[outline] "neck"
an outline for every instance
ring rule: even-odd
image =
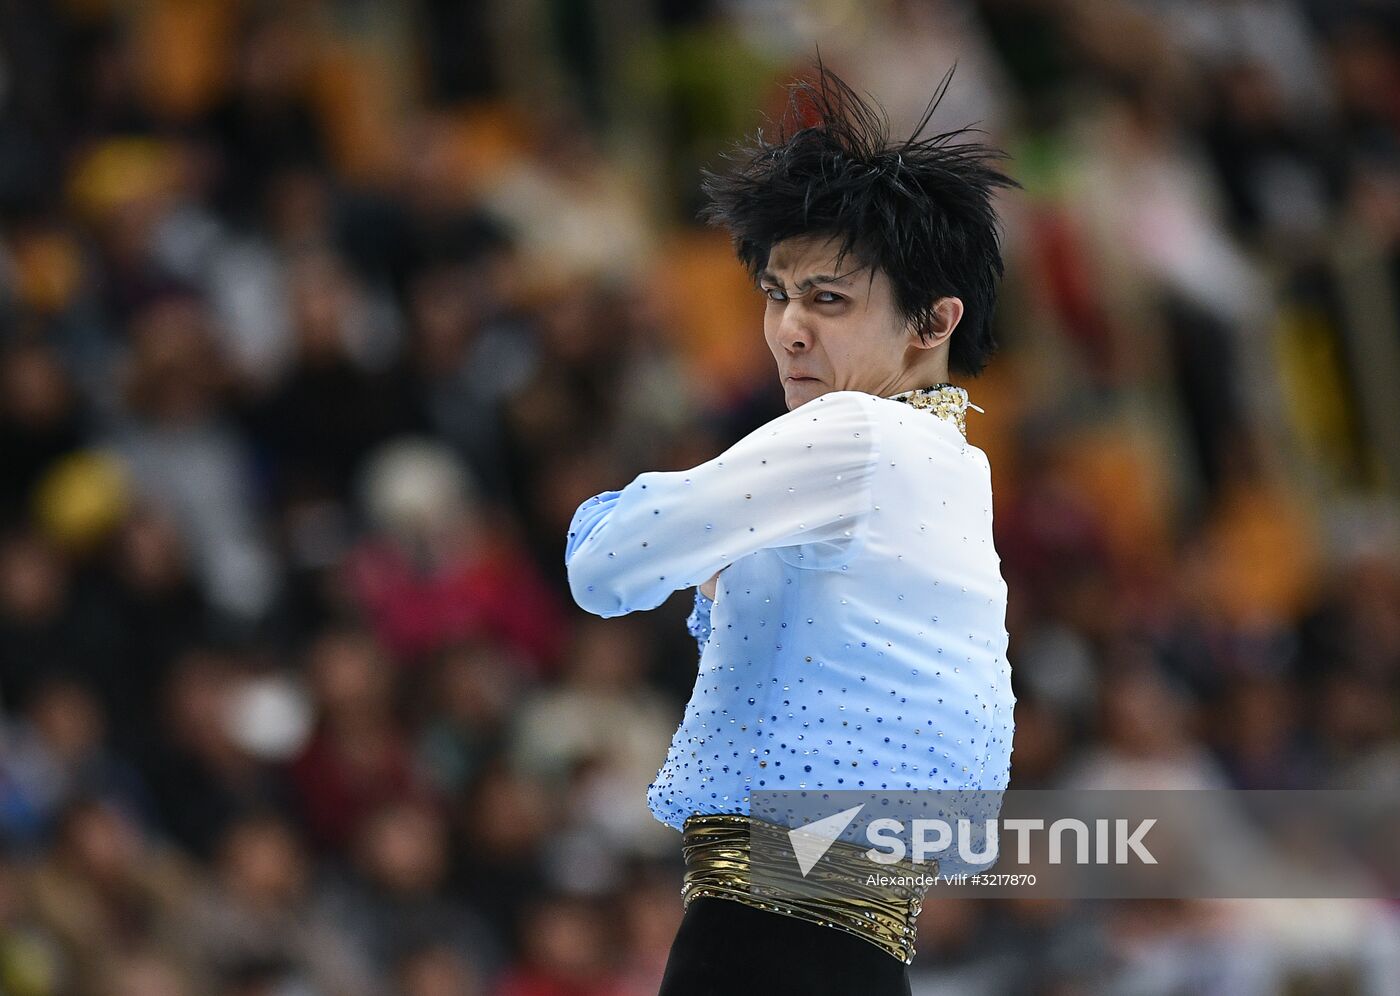
[[[880,396],[887,397],[907,391],[950,382],[946,363],[933,368],[908,370],[893,378],[878,392]]]

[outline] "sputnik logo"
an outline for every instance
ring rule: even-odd
[[[789,838],[802,875],[804,879],[863,807],[863,803],[832,815],[788,831]]]

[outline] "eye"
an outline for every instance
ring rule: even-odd
[[[769,287],[761,288],[766,297],[772,301],[786,301],[786,294],[781,289]]]
[[[815,300],[820,303],[835,303],[842,300],[841,296],[829,291],[819,291],[815,297]]]

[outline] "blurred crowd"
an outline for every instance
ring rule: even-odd
[[[699,170],[783,103],[782,84],[822,60],[885,103],[896,131],[913,123],[947,67],[958,64],[936,127],[979,126],[1026,189],[1002,198],[1008,272],[997,317],[1002,352],[974,382],[969,436],[991,459],[1018,708],[1012,787],[1400,788],[1400,13],[1363,0],[616,0],[371,3],[364,0],[59,0],[0,5],[0,992],[9,996],[632,996],[655,992],[681,912],[679,836],[650,817],[644,800],[695,677],[687,591],[653,612],[603,622],[572,606],[562,565],[564,535],[577,502],[647,470],[692,467],[785,409],[760,332],[760,303],[720,234],[695,225]],[[930,899],[912,972],[916,993],[1395,993],[1400,985],[1394,905],[1313,901],[1090,903]]]

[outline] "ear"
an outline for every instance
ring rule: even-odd
[[[932,320],[922,328],[923,335],[918,334],[921,330],[911,325],[910,330],[914,338],[914,344],[921,348],[934,348],[946,341],[959,323],[964,313],[964,305],[960,298],[950,296],[938,299],[934,304]]]

